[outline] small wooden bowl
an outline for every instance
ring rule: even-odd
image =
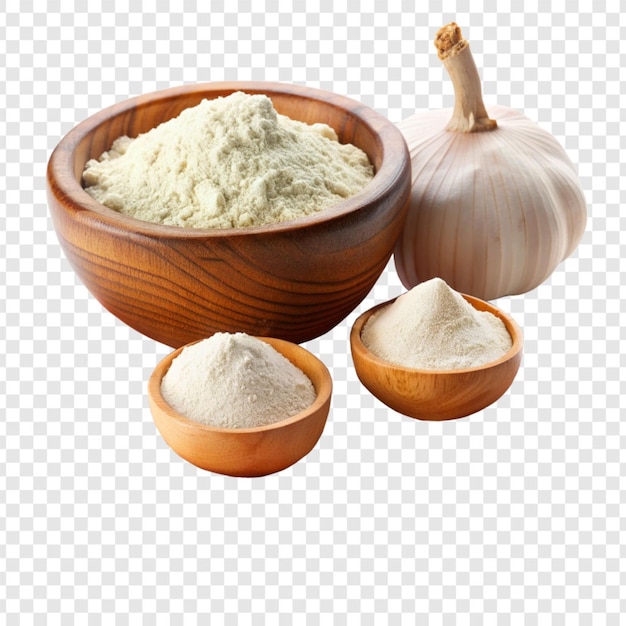
[[[422,420],[440,421],[458,418],[470,415],[489,406],[504,394],[512,384],[521,363],[523,341],[521,329],[513,319],[489,303],[464,294],[465,299],[479,311],[488,311],[497,316],[503,321],[513,340],[512,348],[498,360],[477,367],[454,370],[436,370],[416,369],[395,365],[372,354],[362,342],[361,332],[368,319],[377,311],[391,304],[393,300],[376,306],[362,314],[355,322],[351,330],[350,341],[353,360],[358,378],[370,392],[389,407],[405,415]]]
[[[78,277],[107,310],[140,333],[175,348],[221,331],[276,337],[299,343],[320,336],[337,325],[363,300],[385,268],[404,223],[410,194],[410,160],[405,140],[395,125],[372,109],[349,98],[303,86],[266,82],[217,82],[172,88],[120,102],[84,120],[63,138],[50,157],[47,173],[48,202],[58,239]],[[121,135],[136,137],[206,99],[226,96],[235,91],[267,94],[278,112],[305,123],[323,122],[333,127],[342,143],[352,143],[367,153],[376,170],[373,180],[360,192],[315,215],[289,222],[246,228],[222,229],[197,229],[166,226],[128,217],[102,205],[85,192],[81,184],[83,169],[88,159],[99,157]]]
[[[154,422],[165,441],[178,455],[199,468],[226,475],[242,477],[264,476],[284,469],[296,463],[313,449],[322,434],[329,412],[332,389],[331,375],[325,365],[311,353],[299,345],[275,338],[258,337],[278,351],[309,377],[317,393],[315,402],[304,411],[278,422],[254,428],[231,429],[208,426],[189,419],[176,412],[164,399],[161,392],[161,383],[174,358],[183,350],[184,346],[168,355],[158,364],[150,378],[148,385],[149,402]]]

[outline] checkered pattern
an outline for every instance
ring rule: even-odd
[[[0,614],[6,624],[184,623],[239,624],[618,624],[626,613],[626,482],[624,400],[626,310],[622,288],[625,282],[624,153],[625,25],[616,3],[478,1],[438,2],[258,2],[12,2],[0,17],[0,189],[2,254],[0,277]],[[397,122],[417,109],[450,106],[453,93],[431,43],[437,28],[454,19],[465,29],[483,76],[485,99],[521,109],[557,136],[578,167],[590,207],[589,227],[579,248],[546,283],[530,293],[497,301],[524,328],[525,362],[509,392],[494,405],[469,418],[442,424],[413,421],[386,408],[358,383],[349,354],[348,332],[358,313],[403,291],[391,263],[360,308],[330,333],[306,345],[330,366],[335,385],[332,411],[324,435],[310,456],[286,471],[261,479],[234,479],[197,470],[171,452],[153,427],[145,394],[147,378],[169,349],[137,334],[105,312],[77,279],[60,250],[47,210],[44,183],[46,162],[53,147],[76,123],[104,107],[137,94],[183,83],[228,79],[280,80],[328,89],[361,100]]]

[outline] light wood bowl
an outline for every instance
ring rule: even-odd
[[[81,281],[108,311],[141,333],[174,348],[222,331],[277,337],[298,343],[320,336],[342,321],[365,297],[386,266],[405,220],[410,190],[410,163],[407,145],[396,126],[370,108],[351,99],[313,88],[270,82],[219,82],[177,87],[137,97],[108,107],[79,124],[63,138],[49,159],[47,174],[48,202],[57,236],[66,255]],[[160,225],[125,216],[96,202],[80,185],[86,160],[99,157],[120,135],[138,136],[206,98],[211,99],[237,91],[270,96],[278,112],[307,123],[324,122],[335,129],[342,143],[350,142],[366,151],[376,170],[375,178],[360,192],[315,215],[285,223],[237,229],[192,229]]]
[[[465,299],[479,311],[488,311],[499,317],[503,321],[513,340],[512,348],[498,360],[477,367],[454,370],[436,370],[416,369],[395,365],[372,354],[362,342],[361,332],[368,319],[377,311],[391,304],[393,300],[376,306],[362,314],[355,322],[351,330],[350,338],[351,350],[356,373],[363,385],[376,397],[389,407],[403,414],[417,419],[437,421],[454,419],[470,415],[487,407],[500,398],[512,384],[521,363],[523,342],[521,329],[513,319],[489,303],[464,294]]]
[[[312,450],[322,434],[329,412],[332,390],[332,381],[329,371],[323,363],[307,350],[296,344],[275,338],[258,337],[272,346],[309,377],[317,393],[316,399],[312,405],[298,414],[278,422],[254,428],[231,429],[208,426],[184,417],[173,409],[164,399],[161,392],[161,383],[173,360],[182,350],[184,346],[171,353],[160,362],[149,379],[148,388],[149,403],[154,422],[165,441],[178,455],[199,468],[222,474],[241,477],[263,476],[280,471],[296,463]]]

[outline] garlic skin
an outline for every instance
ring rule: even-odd
[[[562,147],[555,138],[521,113],[502,106],[485,107],[475,116],[470,105],[476,101],[483,107],[479,84],[472,83],[472,68],[479,79],[466,39],[457,53],[447,55],[444,62],[454,82],[454,76],[447,64],[452,62],[457,75],[464,77],[464,86],[455,81],[456,108],[418,113],[398,124],[408,144],[412,163],[412,190],[409,213],[394,253],[395,266],[403,285],[408,289],[426,280],[439,276],[457,291],[486,300],[528,292],[546,280],[561,262],[574,251],[585,230],[587,215],[586,201],[575,168]],[[479,92],[464,98],[458,96],[472,90]],[[465,65],[459,67],[457,60],[467,56]]]

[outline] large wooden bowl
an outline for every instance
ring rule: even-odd
[[[404,224],[410,190],[410,162],[405,140],[394,125],[375,111],[351,99],[312,88],[269,82],[221,82],[178,87],[130,99],[103,110],[76,126],[61,141],[50,157],[47,174],[48,200],[56,233],[65,253],[80,279],[107,310],[141,333],[175,348],[220,331],[240,331],[259,336],[274,336],[298,343],[322,335],[344,319],[365,297],[385,267]],[[80,182],[85,163],[110,148],[114,140],[121,135],[138,136],[203,100],[227,95],[237,90],[268,95],[278,112],[307,123],[325,122],[335,129],[342,143],[350,142],[366,151],[376,170],[375,178],[361,192],[318,214],[290,222],[238,229],[191,229],[154,224],[129,217],[101,205],[85,192]]]
[[[332,381],[329,371],[321,361],[301,346],[279,339],[258,337],[271,345],[307,375],[313,384],[317,393],[315,402],[304,411],[284,420],[255,428],[234,429],[211,427],[186,418],[174,410],[165,400],[161,392],[161,383],[173,360],[182,351],[183,347],[173,352],[162,360],[155,369],[148,382],[148,396],[154,422],[167,444],[181,457],[200,468],[227,475],[246,477],[262,476],[280,471],[296,463],[312,450],[321,436],[328,416],[332,391]]]
[[[509,389],[521,364],[523,341],[521,329],[513,319],[489,303],[464,294],[465,299],[479,311],[488,311],[497,316],[503,321],[513,340],[512,348],[499,359],[478,367],[452,370],[431,370],[403,367],[381,359],[369,351],[361,339],[361,332],[368,319],[377,311],[391,304],[393,300],[376,306],[362,314],[355,322],[351,330],[350,339],[353,361],[357,375],[365,387],[387,406],[407,416],[424,420],[439,421],[465,417],[483,409],[495,402]]]

